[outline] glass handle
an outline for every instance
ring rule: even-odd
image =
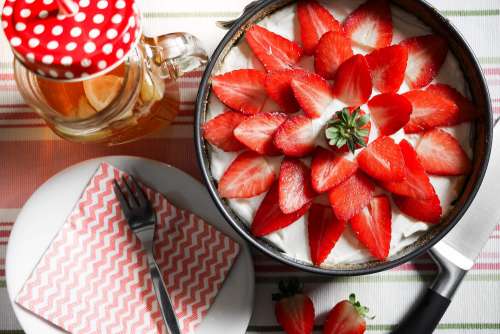
[[[207,64],[208,60],[208,56],[206,52],[202,47],[198,38],[190,34],[182,32],[177,32],[154,37],[142,37],[143,45],[149,65],[154,65],[158,70],[158,75],[163,79],[176,79]]]

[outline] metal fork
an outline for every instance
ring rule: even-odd
[[[180,334],[179,324],[162,278],[161,273],[154,258],[153,251],[153,241],[155,232],[156,220],[156,212],[141,187],[131,175],[129,178],[122,177],[123,187],[120,186],[118,182],[114,179],[114,191],[120,203],[121,208],[125,217],[133,231],[140,240],[147,254],[148,263],[153,284],[157,298],[166,327],[169,334]]]

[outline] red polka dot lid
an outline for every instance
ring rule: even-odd
[[[140,16],[135,1],[129,0],[6,0],[2,12],[2,26],[16,56],[27,68],[41,75],[58,79],[78,79],[104,71],[113,67],[121,62],[135,45],[140,37]]]

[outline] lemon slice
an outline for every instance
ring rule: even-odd
[[[88,118],[96,114],[97,113],[95,109],[90,105],[86,97],[85,96],[81,96],[78,101],[78,107],[76,111],[76,114],[78,118],[83,119]]]
[[[149,73],[144,73],[144,77],[141,86],[140,96],[143,102],[147,103],[155,101],[160,101],[163,96],[163,86],[157,82],[153,80]]]
[[[90,105],[97,111],[101,111],[107,107],[117,96],[122,86],[123,78],[113,75],[106,75],[95,78],[87,80],[83,82],[84,91]]]

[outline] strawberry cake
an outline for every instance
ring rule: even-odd
[[[449,213],[471,171],[472,151],[470,144],[471,124],[478,115],[469,98],[468,87],[456,58],[448,49],[447,42],[414,16],[384,0],[340,0],[322,1],[308,0],[294,3],[280,9],[249,27],[242,38],[227,54],[212,78],[212,91],[207,108],[207,119],[203,126],[203,135],[208,145],[211,172],[218,185],[219,194],[256,237],[265,238],[289,257],[326,268],[346,264],[363,263],[375,260],[384,261],[415,242]]]

